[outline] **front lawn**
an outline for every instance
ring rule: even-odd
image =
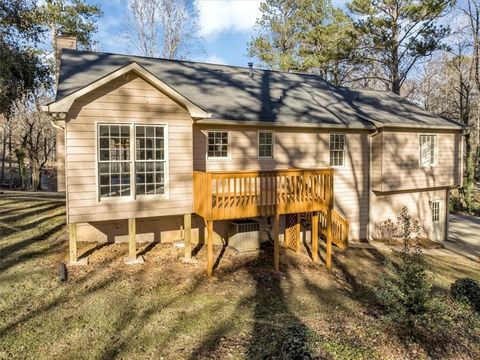
[[[381,320],[381,313],[374,299],[374,286],[386,268],[385,261],[391,254],[362,249],[349,249],[343,253],[335,252],[333,272],[327,272],[323,265],[313,265],[306,253],[299,255],[287,250],[281,252],[281,272],[275,275],[272,270],[272,248],[267,244],[260,255],[236,256],[227,248],[217,267],[215,280],[207,281],[204,271],[204,249],[197,255],[198,264],[185,264],[180,261],[182,253],[169,244],[141,245],[139,250],[144,252],[145,265],[127,266],[122,262],[128,248],[126,244],[110,244],[98,247],[94,244],[80,244],[79,253],[90,252],[88,267],[69,268],[69,280],[65,283],[58,282],[58,264],[65,260],[68,252],[64,222],[65,211],[62,197],[53,194],[4,192],[0,197],[0,358],[75,359],[103,359],[115,357],[127,359],[192,359],[205,358],[226,359],[289,358],[288,353],[303,351],[305,358],[336,359],[363,359],[434,358],[471,359],[480,358],[480,329],[473,329],[474,335],[452,334],[452,340],[440,345],[430,338],[416,341],[407,338],[391,323]],[[460,277],[471,277],[480,281],[480,264],[463,258],[445,257],[427,257],[429,268],[435,275],[436,292],[445,292],[453,281]],[[215,248],[217,256],[222,248]]]

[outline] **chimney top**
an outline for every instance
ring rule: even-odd
[[[57,34],[54,40],[55,62],[55,73],[56,85],[58,86],[59,73],[60,69],[60,65],[61,49],[77,49],[77,40],[76,36],[71,35],[67,34]]]
[[[253,62],[248,62],[249,71],[249,75],[252,79],[253,77]]]
[[[77,40],[76,36],[68,34],[60,34],[55,37],[55,48],[58,52],[61,49],[65,48],[72,49],[76,49],[77,47]]]

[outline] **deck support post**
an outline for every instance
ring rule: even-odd
[[[184,214],[184,255],[187,260],[191,259],[191,215],[189,212],[188,214]]]
[[[312,215],[311,230],[311,242],[312,260],[314,263],[318,262],[318,229],[319,219],[318,212],[314,212]]]
[[[128,254],[126,258],[125,259],[125,263],[128,264],[139,264],[144,262],[143,257],[141,256],[137,257],[136,244],[136,219],[134,218],[129,218],[128,221]]]
[[[78,258],[77,253],[77,241],[76,224],[74,223],[69,223],[68,227],[69,233],[69,259],[70,263],[77,263]]]
[[[210,279],[213,275],[213,221],[209,220],[211,221],[207,221],[207,275]]]
[[[72,266],[76,266],[87,265],[88,263],[88,258],[84,257],[85,258],[78,258],[77,245],[77,224],[73,223],[69,223],[68,225],[69,241],[69,260],[68,264]]]
[[[273,235],[274,239],[274,271],[277,272],[279,271],[279,258],[280,254],[279,241],[279,215],[278,213],[274,215]]]
[[[296,215],[295,231],[296,241],[296,253],[300,253],[301,245],[300,237],[301,235],[301,230],[300,215],[298,212]]]
[[[330,206],[327,211],[327,232],[326,253],[326,267],[329,271],[330,270],[332,265],[332,238],[333,234],[332,223],[332,209]]]

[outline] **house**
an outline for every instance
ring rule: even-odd
[[[395,219],[403,205],[407,206],[411,215],[419,219],[424,235],[439,242],[448,237],[448,211],[449,189],[462,183],[462,134],[464,129],[460,124],[429,113],[391,93],[336,87],[314,75],[229,66],[83,51],[63,48],[61,57],[56,100],[44,107],[58,129],[58,153],[59,169],[65,169],[65,177],[59,176],[58,188],[66,192],[71,262],[77,262],[76,241],[129,241],[129,262],[142,261],[136,257],[136,241],[171,241],[185,238],[186,256],[190,255],[192,243],[205,241],[208,245],[208,275],[212,274],[214,242],[221,243],[227,240],[229,222],[233,219],[254,218],[266,227],[273,220],[275,268],[279,267],[279,239],[284,232],[284,245],[299,250],[301,233],[309,234],[315,260],[317,259],[318,231],[327,237],[327,268],[331,263],[332,242],[345,247],[347,240],[368,240],[374,238],[376,224],[389,218]],[[75,45],[71,38],[59,38],[59,47]],[[306,217],[313,230],[302,228],[301,221]]]

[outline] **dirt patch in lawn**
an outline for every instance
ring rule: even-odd
[[[257,254],[239,255],[228,248],[214,247],[216,266],[214,280],[208,281],[205,274],[206,252],[200,246],[193,262],[182,262],[182,251],[169,244],[139,244],[138,251],[144,255],[145,264],[129,266],[122,261],[127,252],[127,244],[79,244],[79,254],[88,254],[89,264],[84,267],[69,267],[69,279],[65,284],[58,280],[58,265],[67,258],[67,239],[64,220],[64,208],[53,206],[58,200],[35,196],[32,201],[11,196],[4,198],[0,197],[0,263],[0,358],[83,358],[102,359],[116,357],[126,359],[288,359],[292,353],[301,354],[306,359],[408,359],[429,358],[474,359],[480,357],[480,343],[460,334],[453,334],[455,339],[440,346],[433,341],[414,341],[406,337],[390,323],[382,319],[374,294],[377,282],[388,270],[385,264],[393,255],[366,249],[349,249],[343,252],[335,251],[333,270],[328,272],[322,263],[313,264],[305,247],[300,255],[283,248],[281,252],[281,271],[274,274],[272,246],[267,242]],[[444,293],[455,279],[468,276],[480,280],[477,263],[459,258],[427,257],[429,269],[435,276],[435,288]]]

